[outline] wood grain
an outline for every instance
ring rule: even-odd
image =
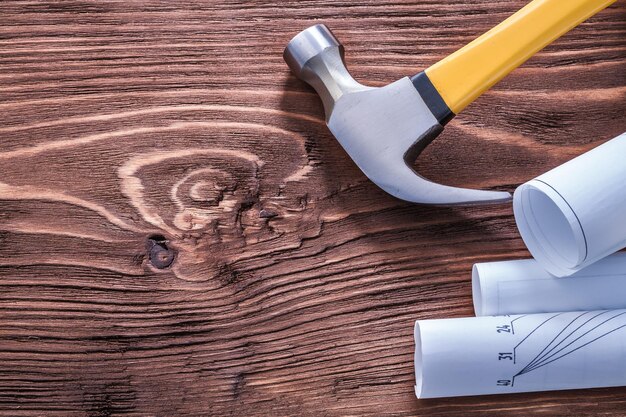
[[[473,262],[527,257],[509,206],[443,208],[417,207],[394,199],[366,180],[325,128],[321,104],[312,90],[289,74],[281,56],[284,45],[295,33],[316,22],[326,22],[346,45],[348,65],[356,78],[372,85],[382,85],[425,68],[517,10],[525,1],[293,1],[274,2],[158,1],[4,1],[0,3],[0,385],[0,415],[5,416],[463,416],[577,416],[626,415],[626,388],[421,401],[413,397],[412,324],[418,318],[471,316],[470,269]],[[513,190],[518,184],[626,130],[626,5],[622,0],[545,49],[459,115],[416,164],[421,173],[437,181],[471,187]]]

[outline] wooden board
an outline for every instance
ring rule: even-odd
[[[389,197],[366,179],[327,131],[320,102],[312,90],[289,74],[281,56],[284,45],[302,28],[325,21],[346,45],[348,66],[358,80],[379,86],[427,67],[516,11],[525,1],[290,1],[274,2],[150,1],[3,1],[0,6],[0,410],[1,416],[361,416],[589,416],[626,414],[626,388],[421,401],[413,398],[412,327],[415,319],[472,316],[470,269],[474,262],[528,257],[508,206],[440,208],[414,206]],[[626,4],[621,0],[537,55],[453,120],[416,164],[420,172],[436,181],[470,187],[513,190],[517,185],[626,130]]]

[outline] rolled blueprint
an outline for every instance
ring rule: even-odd
[[[415,349],[416,393],[418,398],[429,398],[588,388],[626,385],[626,310],[607,310],[601,311],[574,312],[427,320],[417,321],[415,325]]]
[[[472,272],[472,288],[474,307],[477,316],[550,312],[613,309],[626,309],[626,253],[618,252],[566,278],[557,278],[549,274],[533,259],[505,261],[475,264]]]
[[[515,191],[513,203],[515,218],[522,237],[533,257],[548,271],[556,276],[568,276],[626,246],[626,133],[522,185]]]

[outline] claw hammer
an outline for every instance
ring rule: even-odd
[[[299,33],[288,43],[283,57],[294,74],[312,86],[320,96],[324,106],[327,125],[340,144],[369,179],[391,195],[407,201],[424,204],[447,205],[507,202],[512,198],[508,192],[477,190],[447,186],[427,180],[410,167],[422,150],[443,130],[443,126],[475,99],[538,51],[586,19],[610,5],[616,0],[534,0],[504,21],[457,51],[413,77],[406,77],[380,88],[365,86],[353,79],[347,69],[344,60],[344,48],[325,25],[315,25]]]

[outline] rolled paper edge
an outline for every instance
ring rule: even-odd
[[[415,352],[414,355],[415,383],[414,390],[415,388],[415,394],[418,399],[423,398],[423,358],[422,345],[421,330],[419,325],[419,321],[416,321],[414,327]]]
[[[584,231],[576,214],[565,199],[550,185],[537,179],[533,179],[517,188],[514,194],[513,205],[514,215],[518,229],[523,240],[534,259],[548,272],[557,277],[564,277],[569,276],[583,268],[587,253],[587,244]],[[577,261],[573,263],[567,261],[559,254],[560,248],[555,248],[550,240],[544,234],[537,222],[536,214],[532,209],[529,201],[530,191],[537,191],[547,198],[559,209],[560,213],[567,221],[571,232],[574,237],[577,250]]]
[[[480,316],[489,315],[489,314],[485,312],[486,308],[484,296],[484,290],[483,281],[481,278],[482,269],[490,263],[478,263],[473,265],[472,270],[472,297],[475,314],[476,316]]]

